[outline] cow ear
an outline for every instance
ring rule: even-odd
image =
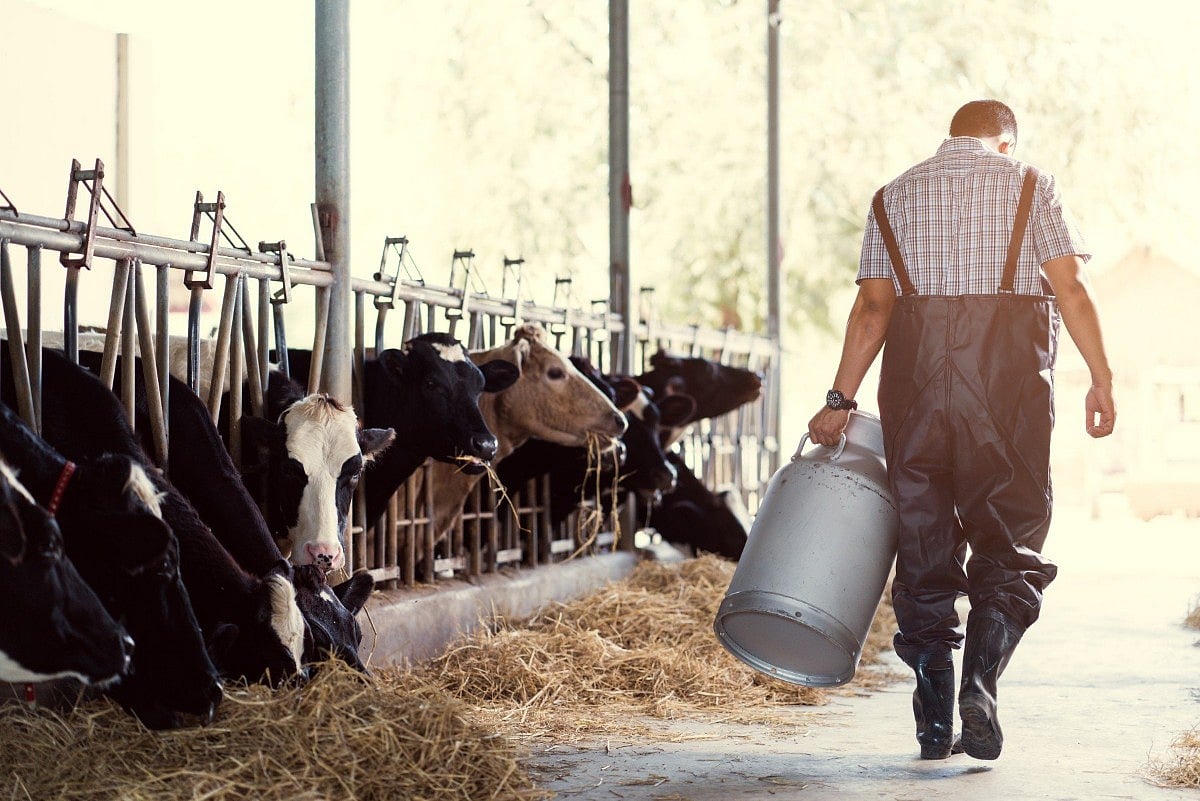
[[[269,373],[267,396],[267,408],[275,410],[283,410],[305,397],[304,388],[296,381],[286,376],[282,372],[273,370]]]
[[[237,625],[230,623],[219,623],[207,634],[205,645],[209,655],[214,663],[221,663],[225,661],[224,657],[232,651],[236,644],[240,631]]]
[[[650,357],[650,362],[652,369],[657,369],[662,368],[677,362],[677,359],[666,352],[667,351],[660,350]]]
[[[275,562],[269,570],[264,578],[274,575],[280,575],[284,577],[289,581],[293,581],[293,565],[285,558],[281,558]]]
[[[366,462],[372,461],[374,457],[380,454],[395,441],[396,435],[394,428],[367,428],[358,431],[358,444]]]
[[[641,393],[642,389],[640,384],[634,380],[626,377],[617,381],[613,388],[615,393],[614,403],[619,410],[624,411],[634,403]]]
[[[403,378],[407,359],[407,355],[403,351],[396,349],[387,349],[378,354],[377,360],[384,369],[384,373],[394,382],[397,382]]]
[[[681,426],[690,421],[696,409],[696,402],[692,396],[685,394],[673,394],[665,397],[657,403],[660,413],[660,425],[670,427]]]
[[[241,430],[244,440],[248,442],[258,442],[273,445],[282,441],[285,434],[285,426],[279,423],[273,422],[264,418],[248,415],[241,417]]]
[[[368,573],[364,571],[355,573],[350,579],[333,588],[336,595],[342,603],[352,615],[357,614],[362,609],[374,588],[374,578]]]
[[[520,368],[511,362],[501,359],[496,359],[478,366],[485,378],[484,392],[499,392],[512,386],[520,377]]]

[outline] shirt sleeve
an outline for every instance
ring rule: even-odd
[[[1056,180],[1053,175],[1043,174],[1043,180],[1039,180],[1039,204],[1031,222],[1034,246],[1039,265],[1064,256],[1080,255],[1086,263],[1092,255],[1087,249],[1082,236],[1072,216],[1063,204]]]
[[[869,209],[863,239],[858,273],[856,279],[856,283],[860,283],[866,279],[893,278],[890,262],[883,239],[875,218],[874,209]]]

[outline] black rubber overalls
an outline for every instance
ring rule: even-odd
[[[921,296],[912,285],[882,204],[882,188],[876,196],[874,209],[902,294],[896,299],[885,341],[878,396],[890,487],[901,523],[893,598],[899,631],[895,639],[896,653],[910,666],[919,654],[946,654],[963,641],[954,604],[959,594],[969,594],[972,609],[992,608],[1024,630],[1038,618],[1044,589],[1055,577],[1056,567],[1040,555],[1050,523],[1052,499],[1049,465],[1050,436],[1053,423],[1053,368],[1057,351],[1059,317],[1054,297],[1013,294],[1014,277],[1036,183],[1036,169],[1028,167],[1001,282],[996,295]]]

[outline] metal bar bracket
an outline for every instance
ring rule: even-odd
[[[90,197],[80,256],[73,256],[66,252],[60,253],[60,263],[67,268],[90,268],[94,253],[98,213],[103,213],[114,228],[136,235],[132,224],[103,185],[104,164],[97,158],[93,169],[83,170],[79,161],[73,158],[69,178],[68,194],[64,219],[69,223],[74,222],[80,184],[89,191]]]
[[[271,304],[286,304],[290,302],[292,286],[289,258],[285,239],[277,242],[259,242],[259,252],[266,253],[278,253],[280,258],[281,280],[282,284],[281,288],[271,295]]]

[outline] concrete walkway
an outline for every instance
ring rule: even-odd
[[[1143,777],[1149,760],[1168,758],[1171,740],[1200,723],[1200,635],[1179,625],[1200,590],[1200,520],[1163,519],[1145,523],[1123,516],[1098,522],[1060,512],[1046,554],[1060,565],[1059,578],[1049,589],[1042,620],[1028,633],[1001,682],[1001,720],[1007,740],[1000,760],[983,763],[961,754],[941,763],[918,760],[911,715],[911,679],[867,697],[840,697],[816,712],[814,722],[801,735],[782,737],[757,727],[672,724],[679,733],[711,733],[716,738],[678,743],[613,741],[582,749],[559,747],[538,752],[531,765],[541,784],[564,799],[654,801],[889,799],[899,801],[1056,799],[1127,799],[1157,801],[1198,797],[1198,791],[1160,788]]]

